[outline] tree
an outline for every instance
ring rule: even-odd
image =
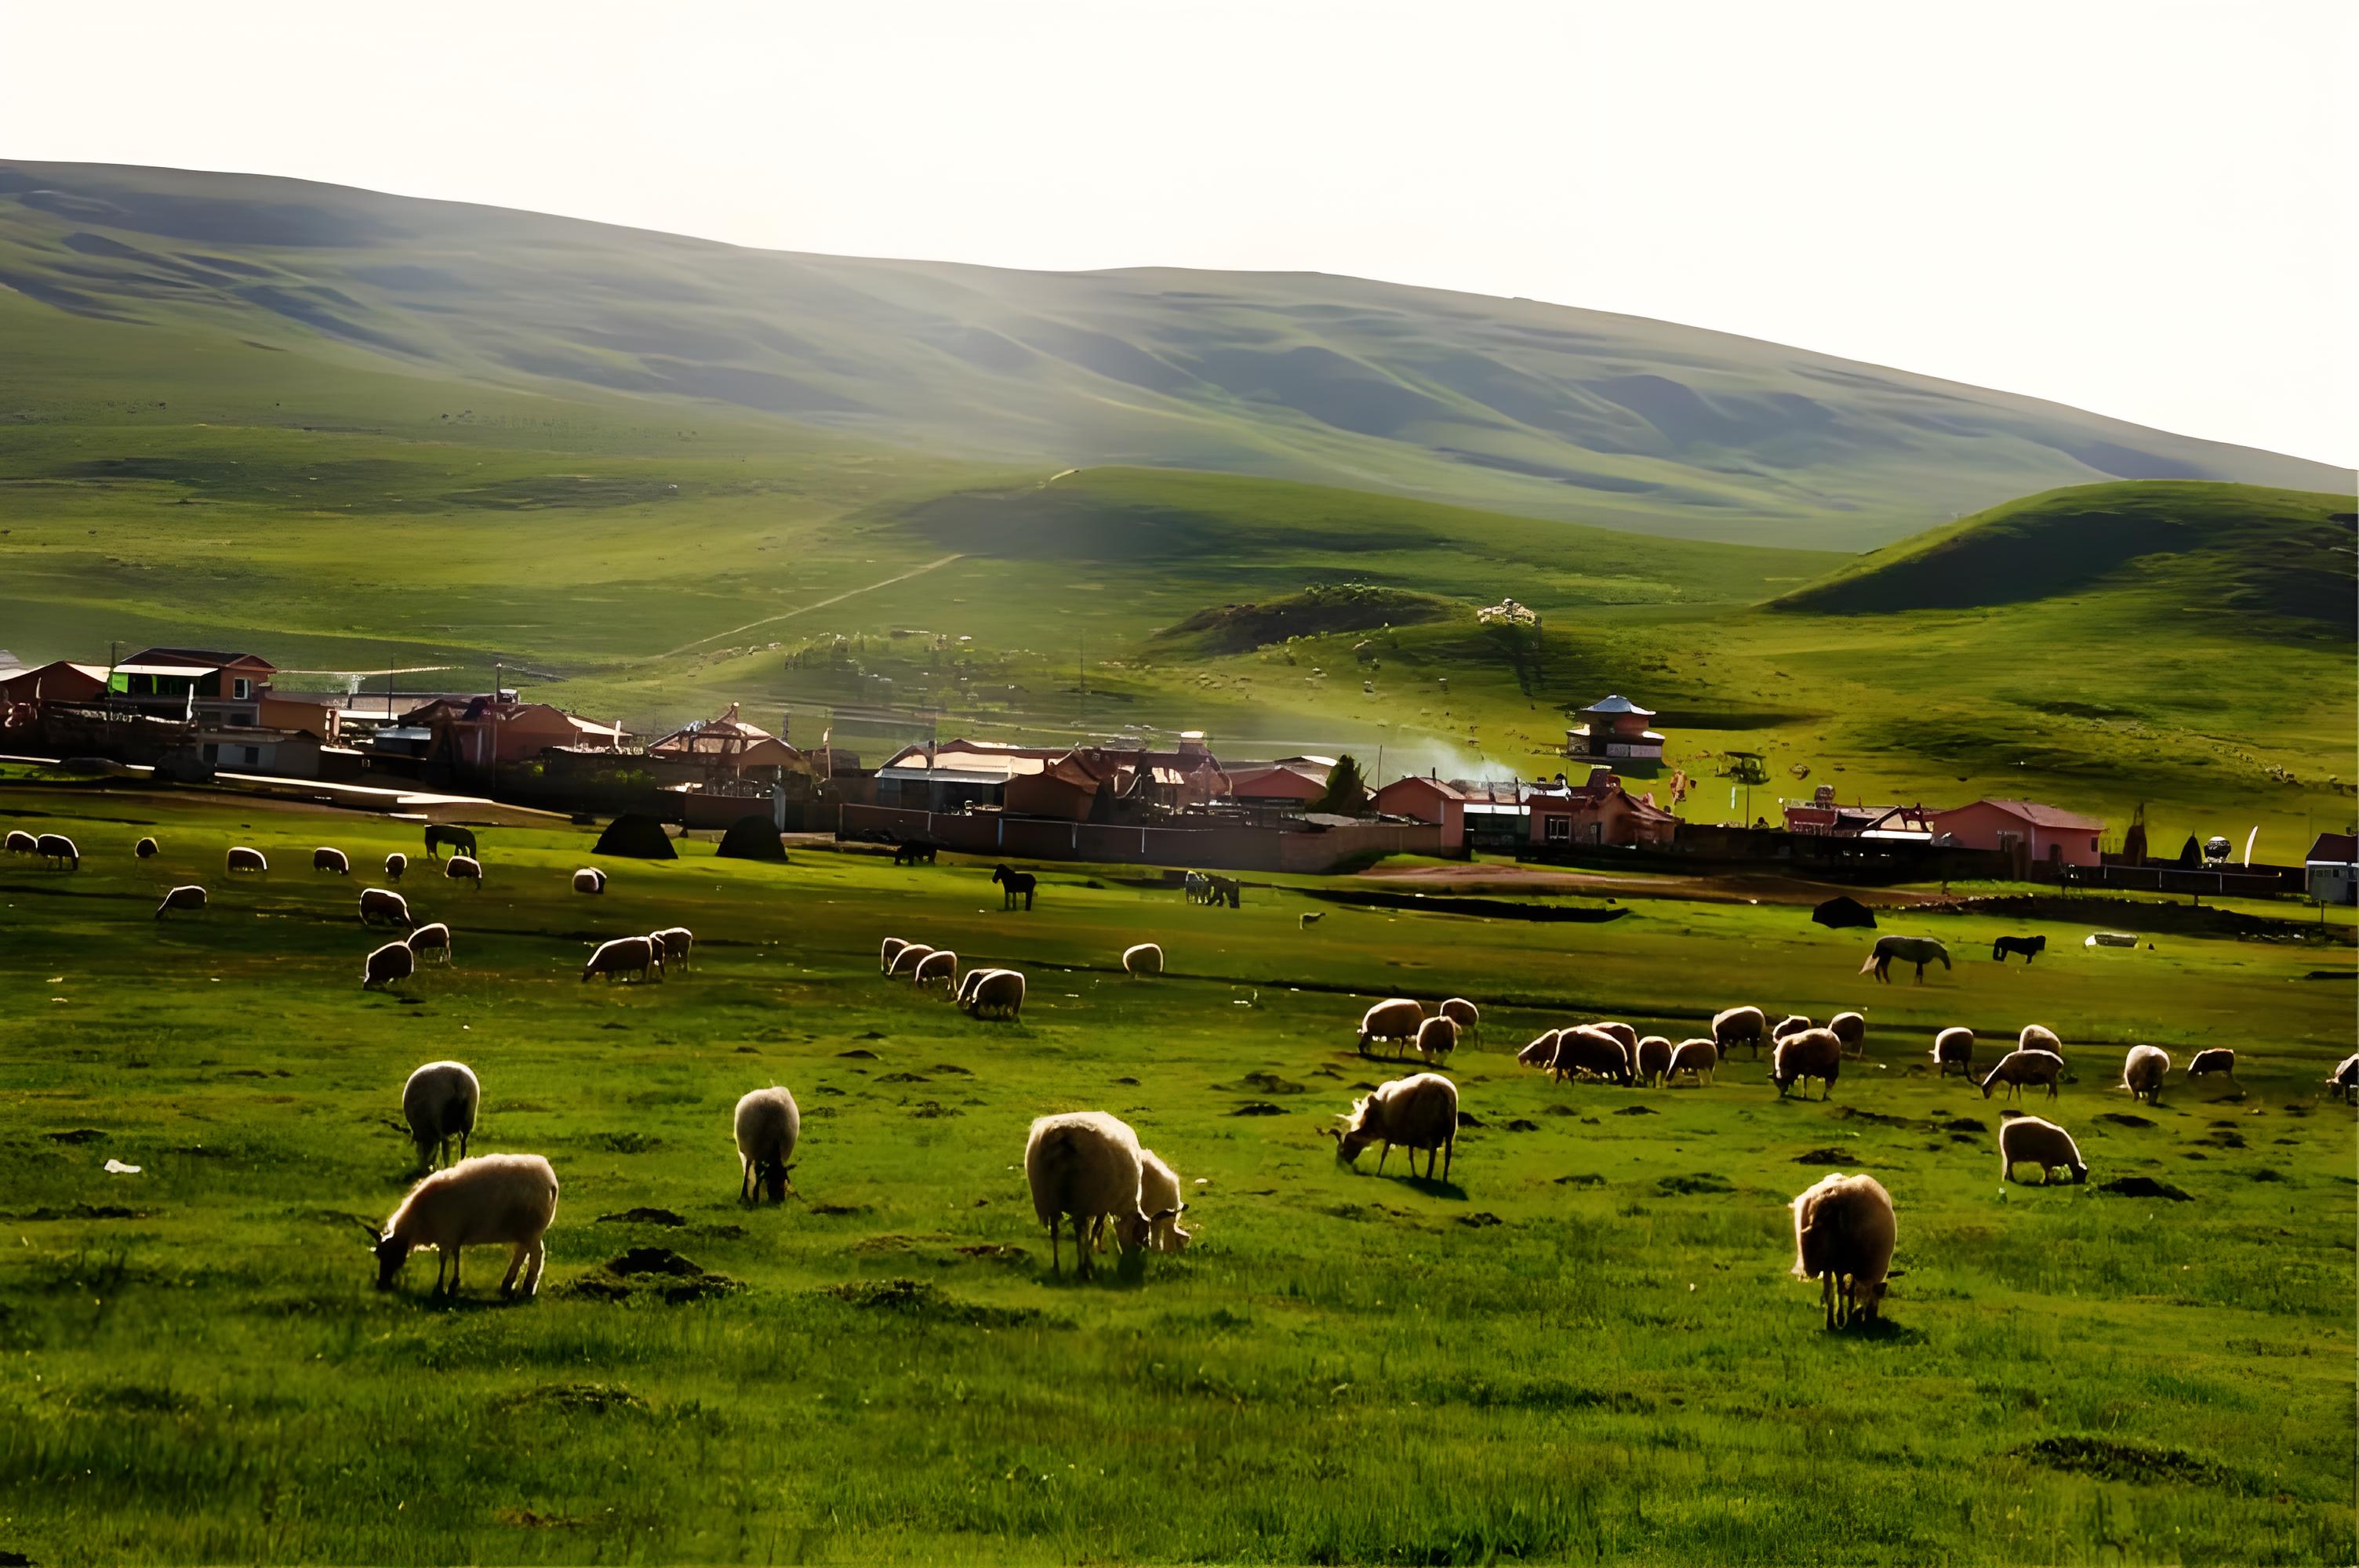
[[[1370,794],[1360,765],[1353,757],[1347,753],[1339,757],[1330,773],[1325,791],[1314,806],[1315,811],[1335,815],[1356,816],[1364,812]]]

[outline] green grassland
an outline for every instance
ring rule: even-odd
[[[418,849],[416,826],[231,798],[0,784],[0,825],[76,835],[79,873],[0,860],[0,1545],[45,1564],[226,1561],[1386,1561],[2346,1563],[2352,1559],[2352,1113],[2322,1098],[2319,1078],[2352,1044],[2349,946],[2158,936],[2150,949],[2087,951],[2063,925],[2035,966],[1989,962],[1990,919],[1920,915],[1958,956],[1920,988],[1857,975],[1865,936],[1812,927],[1799,906],[1637,899],[1612,924],[1553,925],[1321,906],[1299,879],[1216,913],[1091,867],[1048,867],[1036,913],[1002,914],[984,867],[799,849],[791,864],[615,862],[603,900],[566,891],[592,840],[577,828],[489,827],[479,894],[418,871],[407,887],[421,916],[452,923],[458,960],[388,997],[361,991],[356,894],[383,852]],[[471,1061],[485,1085],[479,1150],[546,1152],[564,1188],[539,1301],[497,1305],[492,1254],[472,1260],[468,1299],[437,1307],[417,1259],[397,1294],[376,1294],[355,1221],[389,1213],[409,1174],[397,1096],[412,1066],[445,1055]],[[1750,1061],[1699,1089],[1550,1087],[1511,1054],[1539,1027],[1602,1014],[1679,1036],[1737,999],[1813,1013],[1864,1007],[1871,1051],[1825,1101],[1780,1100]],[[1075,1107],[1122,1114],[1189,1184],[1193,1248],[1080,1284],[1051,1278],[1017,1168],[1028,1119]],[[1353,1055],[1351,1024],[1370,997],[1477,997],[1485,1033],[1448,1065],[1470,1115],[1448,1184],[1337,1168],[1321,1130],[1360,1086],[1408,1070]],[[2003,1106],[1922,1067],[1932,1028],[1964,1022],[1993,1043],[2038,1020],[2062,1033],[2073,1076],[2052,1106],[2093,1166],[2090,1186],[2000,1185],[1993,1145]],[[1831,1168],[1874,1172],[1897,1197],[1902,1267],[1881,1331],[1822,1334],[1815,1287],[1791,1281],[1788,1198]],[[875,943],[893,933],[1028,971],[1023,1022],[981,1024],[876,976]],[[806,1109],[797,1200],[741,1210],[728,1112],[741,1092],[787,1083]],[[694,972],[644,988],[578,983],[588,943],[676,922],[701,935]],[[2156,1108],[2110,1087],[2131,1042],[2237,1047],[2242,1090],[2174,1083]],[[216,893],[201,918],[152,920],[161,888],[193,879]],[[1167,945],[1170,977],[1125,981],[1114,956],[1143,938]],[[230,884],[218,870],[233,841],[266,849],[270,877]],[[615,1275],[636,1248],[669,1249],[687,1273]],[[302,870],[321,841],[353,853],[351,881]],[[2174,1184],[2189,1202],[2104,1192],[2130,1175]]]

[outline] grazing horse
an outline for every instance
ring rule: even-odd
[[[2028,964],[2045,948],[2047,942],[2045,935],[2029,936],[1999,936],[1995,942],[1993,957],[1995,961],[2004,962],[2009,953],[2020,953]]]
[[[1206,903],[1211,907],[1218,907],[1224,903],[1231,908],[1241,908],[1240,884],[1237,879],[1208,874],[1204,879],[1207,885]]]
[[[897,867],[922,862],[930,865],[936,863],[939,845],[924,840],[904,840],[896,847],[893,861]]]
[[[1025,911],[1031,911],[1038,879],[1035,875],[1016,871],[1004,864],[996,866],[992,878],[993,882],[1002,885],[1004,894],[1003,910],[1016,908],[1017,897],[1021,897]]]
[[[1189,903],[1200,904],[1210,903],[1210,878],[1203,872],[1197,871],[1189,871],[1184,877],[1183,885],[1185,896]]]
[[[445,844],[451,846],[457,852],[472,858],[478,858],[476,840],[473,831],[460,826],[428,824],[424,830],[425,849],[430,859],[440,859],[438,848]]]
[[[1890,968],[1896,960],[1911,963],[1916,967],[1915,982],[1921,984],[1926,966],[1938,959],[1947,971],[1952,966],[1944,944],[1934,938],[1886,935],[1876,940],[1869,958],[1861,965],[1860,973],[1873,973],[1878,981],[1888,983]]]

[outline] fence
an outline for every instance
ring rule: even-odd
[[[1020,859],[1060,860],[1234,870],[1317,873],[1362,857],[1395,854],[1439,855],[1444,851],[1438,824],[1367,824],[1294,831],[1245,827],[1163,827],[1082,823],[1006,816],[999,814],[939,814],[889,807],[849,805],[842,806],[840,834],[850,838],[878,829],[898,838],[927,840],[959,853]]]
[[[2035,866],[2033,881],[2058,881],[2066,887],[2152,892],[2194,895],[2266,897],[2304,893],[2308,885],[2303,867],[2256,866],[2191,869],[2172,864],[2109,862],[2097,866]]]

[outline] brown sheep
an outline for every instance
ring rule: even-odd
[[[1962,1076],[1971,1076],[1974,1035],[1971,1029],[1961,1026],[1953,1026],[1938,1031],[1930,1054],[1937,1064],[1938,1075],[1946,1077],[1954,1065]]]
[[[1616,1036],[1593,1027],[1574,1027],[1560,1032],[1556,1054],[1550,1062],[1551,1082],[1560,1082],[1579,1072],[1605,1079],[1628,1087],[1636,1077],[1629,1058],[1629,1051]]]
[[[1815,1077],[1822,1083],[1821,1099],[1831,1097],[1832,1087],[1838,1077],[1843,1054],[1843,1041],[1830,1029],[1814,1028],[1791,1034],[1779,1041],[1773,1055],[1772,1078],[1783,1098],[1793,1083]]]

